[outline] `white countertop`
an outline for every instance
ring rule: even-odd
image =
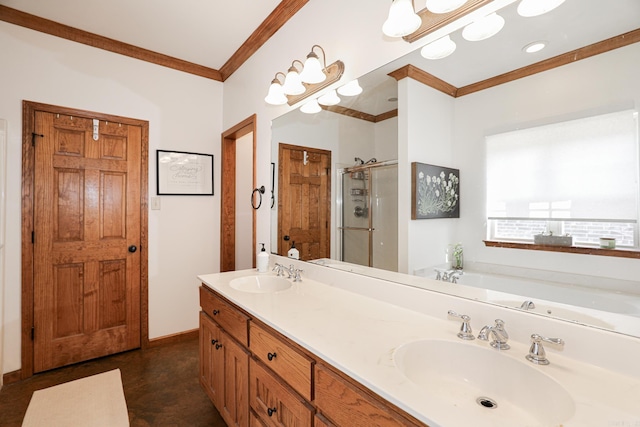
[[[374,279],[367,279],[344,272],[331,272],[332,280],[313,280],[303,274],[303,281],[284,291],[258,294],[238,291],[228,286],[231,280],[238,277],[258,274],[254,269],[234,272],[200,275],[199,279],[210,288],[216,291],[249,313],[415,417],[431,426],[453,427],[468,425],[493,427],[502,426],[514,427],[512,421],[501,420],[499,411],[490,412],[479,406],[471,411],[460,411],[453,402],[440,398],[425,398],[424,389],[408,380],[394,364],[393,355],[396,348],[406,343],[424,339],[454,341],[465,345],[490,347],[486,341],[461,341],[456,336],[460,325],[458,321],[447,320],[446,312],[453,297]],[[549,366],[535,366],[561,384],[575,400],[575,414],[561,426],[640,427],[640,378],[605,369],[547,350],[547,355],[551,362]],[[439,312],[428,315],[415,310],[387,302],[399,299],[409,299],[414,306],[424,300],[425,307],[433,305],[434,299],[446,299],[438,302]],[[376,298],[341,288],[339,282],[362,281],[371,285]],[[511,350],[502,352],[504,357],[510,357],[522,361],[528,352],[529,343],[510,340]],[[491,310],[492,317],[500,309],[487,306],[480,309]],[[530,420],[523,420],[523,426],[538,426]],[[636,363],[640,354],[630,355]],[[496,380],[500,379],[500,372],[495,372]],[[380,298],[386,292],[389,298]],[[631,343],[631,349],[640,348]],[[259,273],[266,276],[274,273]],[[478,331],[481,325],[474,325]]]

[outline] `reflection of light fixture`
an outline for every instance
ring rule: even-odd
[[[283,90],[286,95],[298,95],[304,93],[306,89],[302,83],[300,75],[298,73],[298,69],[294,66],[295,62],[299,62],[301,61],[294,60],[286,75],[285,80],[283,86]]]
[[[441,14],[450,12],[455,10],[459,8],[467,2],[467,0],[426,0],[426,5],[427,9],[433,13]]]
[[[450,55],[455,51],[456,47],[456,43],[451,39],[449,35],[447,35],[439,39],[424,46],[421,50],[421,54],[424,58],[429,59],[440,59]]]
[[[477,41],[484,40],[498,33],[503,27],[506,21],[501,16],[494,12],[484,17],[469,24],[462,30],[462,37],[469,41]]]
[[[412,0],[392,0],[392,4],[390,8],[387,20],[383,24],[382,30],[384,34],[390,37],[402,37],[411,34],[419,28],[422,22],[421,18],[415,13]]]
[[[554,9],[562,4],[565,0],[522,0],[517,9],[518,14],[524,17],[532,17],[544,14]]]
[[[303,105],[300,109],[301,112],[308,114],[314,114],[320,112],[322,109],[316,99],[312,99]]]
[[[277,72],[269,88],[268,94],[265,98],[265,102],[272,105],[282,105],[287,103],[287,98],[285,94],[280,81],[278,78],[278,74],[285,76],[282,72]]]
[[[527,53],[534,53],[539,51],[545,48],[546,46],[546,42],[544,41],[538,41],[527,44],[522,49],[522,50]]]
[[[338,60],[327,66],[325,52],[322,47],[318,45],[313,45],[304,64],[298,60],[293,61],[286,75],[279,71],[272,81],[265,99],[266,102],[273,105],[279,105],[286,104],[293,105],[339,81],[344,72],[344,63]],[[322,52],[323,58],[321,63],[315,51],[317,47]],[[284,80],[279,79],[279,75],[283,76]]]
[[[325,94],[321,96],[317,99],[318,103],[325,106],[330,106],[338,104],[341,101],[336,92],[336,90],[330,90]]]
[[[324,50],[318,44],[311,47],[311,52],[308,54],[304,64],[302,72],[300,74],[300,78],[303,82],[311,84],[321,83],[326,79],[326,75],[323,70],[326,69],[326,59]],[[320,63],[317,54],[312,50],[317,46],[322,52],[324,65]]]
[[[337,89],[337,91],[340,95],[347,96],[355,96],[361,94],[363,90],[360,86],[357,79],[355,79],[341,87]]]

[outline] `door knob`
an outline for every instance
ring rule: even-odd
[[[286,235],[283,237],[284,241],[288,241],[290,240],[290,236],[288,235]]]
[[[132,253],[136,252],[137,248],[135,245],[132,245],[128,247],[128,251],[131,253]]]

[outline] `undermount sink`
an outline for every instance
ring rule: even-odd
[[[424,399],[448,403],[436,407],[443,410],[444,416],[453,416],[459,421],[468,417],[469,425],[504,426],[528,425],[537,426],[559,425],[572,417],[575,411],[575,404],[571,396],[560,384],[543,372],[543,367],[528,364],[523,353],[521,362],[496,350],[484,347],[476,342],[458,342],[434,340],[422,340],[405,344],[396,349],[393,357],[396,365],[407,379],[424,389]]]
[[[281,277],[252,275],[253,276],[247,276],[234,279],[229,282],[229,286],[239,291],[253,293],[271,293],[285,290],[291,287],[292,283],[288,280]]]

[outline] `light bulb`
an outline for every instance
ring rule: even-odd
[[[341,87],[337,89],[337,91],[340,95],[347,96],[355,96],[360,94],[364,91],[363,90],[360,86],[357,79],[355,79]]]
[[[314,114],[320,112],[322,109],[316,99],[312,99],[306,103],[301,107],[300,106],[300,111],[307,114]]]
[[[393,0],[387,20],[383,24],[382,30],[384,34],[390,37],[402,37],[410,34],[416,31],[421,25],[422,21],[419,15],[415,13],[412,0]]]
[[[304,64],[302,72],[300,74],[300,79],[304,82],[310,84],[315,84],[323,82],[327,78],[325,73],[323,72],[323,68],[317,56],[313,51],[308,54]]]
[[[299,95],[305,92],[306,89],[302,83],[302,82],[296,68],[292,66],[288,71],[283,86],[283,90],[285,94],[290,95]]]
[[[318,103],[322,105],[328,106],[337,105],[341,101],[336,92],[336,90],[330,90],[330,91],[323,95],[318,98]]]
[[[449,35],[447,35],[439,39],[424,46],[421,50],[421,55],[426,59],[441,59],[448,56],[453,53],[456,49],[456,43],[451,39]]]
[[[505,21],[503,17],[494,12],[480,19],[469,24],[462,30],[462,37],[469,41],[479,41],[484,40],[498,33],[503,28]]]
[[[271,84],[269,88],[268,94],[265,98],[265,102],[272,105],[281,105],[286,104],[288,100],[284,93],[283,89],[281,85],[277,79],[274,79]]]

